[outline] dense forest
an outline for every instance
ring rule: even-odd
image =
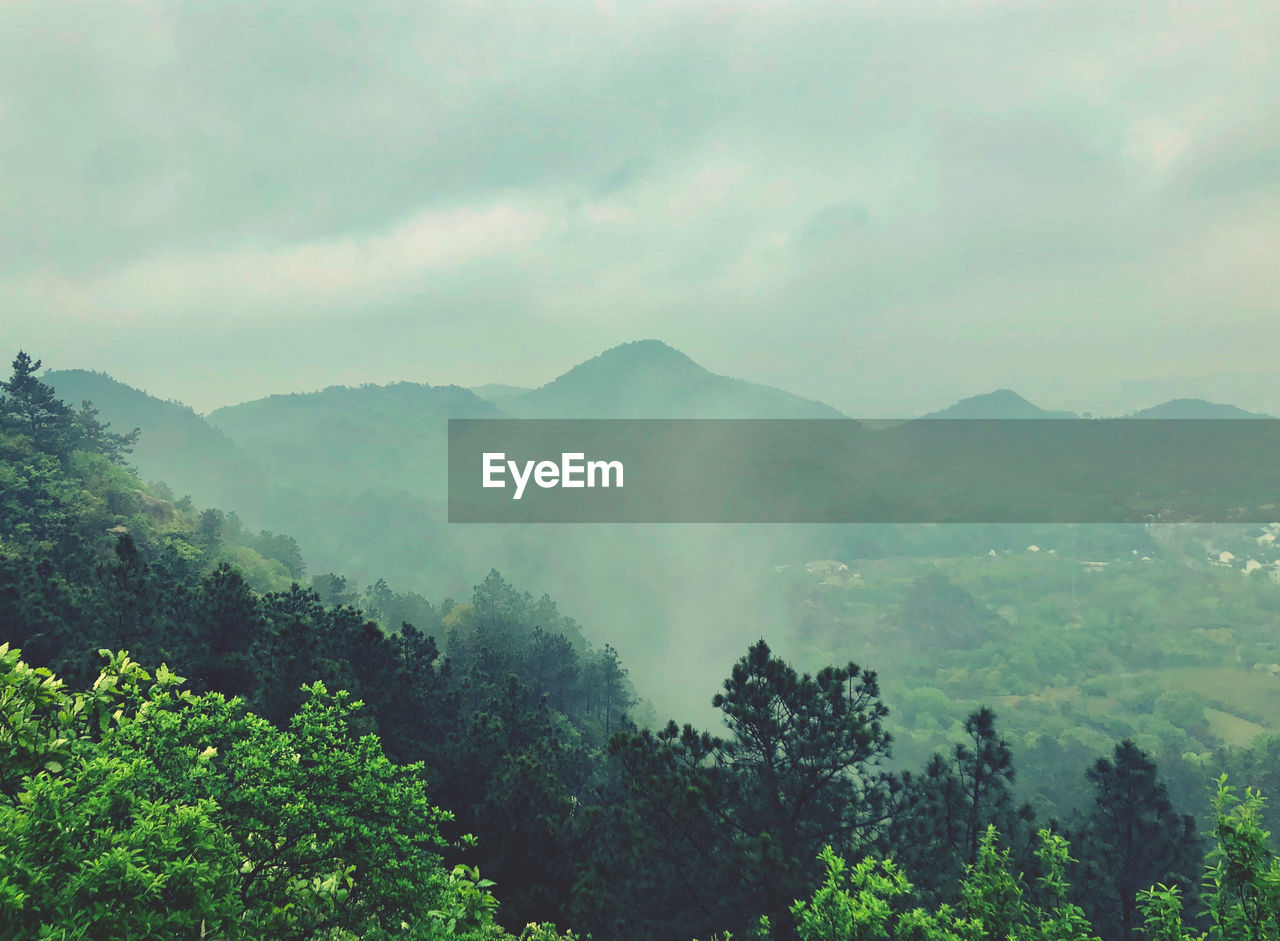
[[[128,465],[139,433],[114,431],[88,400],[73,409],[35,375],[41,364],[20,352],[0,397],[0,937],[24,938],[544,938],[665,939],[705,938],[1087,941],[1280,938],[1280,864],[1269,841],[1269,807],[1255,790],[1280,779],[1280,746],[1266,715],[1242,716],[1210,681],[1188,682],[1227,644],[1235,659],[1227,684],[1267,674],[1276,596],[1233,571],[1197,570],[1152,586],[1136,549],[1132,568],[1085,575],[1065,550],[938,564],[887,559],[864,571],[782,571],[796,612],[777,631],[798,657],[782,658],[764,638],[749,644],[706,695],[719,719],[712,728],[656,720],[613,645],[492,570],[463,601],[433,599],[381,579],[308,572],[305,543],[242,523],[234,507],[200,507],[160,483],[144,483]],[[1156,644],[1141,597],[1155,590],[1197,625]],[[1088,593],[1115,613],[1107,623],[1076,623],[1068,602]],[[1015,622],[1024,641],[1016,651],[997,652]],[[880,657],[852,663],[851,648]]]

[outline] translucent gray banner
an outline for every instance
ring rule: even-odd
[[[857,421],[853,420],[493,420],[449,420],[449,521],[461,523],[583,522],[736,523],[994,522],[1001,523],[1267,522],[1280,517],[1280,420],[1166,420],[1118,419]]]

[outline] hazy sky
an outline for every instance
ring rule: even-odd
[[[274,392],[371,381],[539,384],[603,349],[634,338],[660,337],[711,369],[822,399],[855,414],[905,414],[1006,385],[1048,407],[1135,407],[1177,394],[1209,395],[1280,414],[1280,54],[1280,6],[1273,1],[1210,3],[1081,2],[599,3],[157,3],[63,4],[0,3],[0,337],[58,367],[91,367],[201,410]]]

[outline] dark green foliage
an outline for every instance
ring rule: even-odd
[[[1193,818],[1176,813],[1151,757],[1127,739],[1116,745],[1112,758],[1099,758],[1086,774],[1094,792],[1094,800],[1079,834],[1081,861],[1074,879],[1082,904],[1104,938],[1124,941],[1135,936],[1140,924],[1136,904],[1138,892],[1156,883],[1177,886],[1183,899],[1194,901],[1202,856]]]
[[[596,820],[598,850],[587,883],[593,911],[582,914],[602,934],[642,938],[671,936],[728,927],[738,932],[762,914],[785,926],[787,909],[796,894],[815,874],[814,858],[825,843],[851,848],[869,845],[877,827],[885,821],[890,783],[878,767],[890,749],[875,675],[852,663],[801,676],[760,640],[737,664],[712,703],[723,712],[730,736],[723,739],[672,723],[657,735],[647,730],[616,735],[610,748],[622,768],[626,797],[620,807]]]
[[[257,938],[506,938],[492,920],[497,903],[475,869],[443,867],[440,825],[451,818],[428,801],[420,765],[397,766],[384,757],[378,737],[352,730],[360,706],[316,683],[308,688],[303,706],[283,730],[246,711],[242,701],[178,691],[183,680],[162,666],[153,678],[125,654],[114,655],[87,693],[71,693],[46,670],[29,667],[8,647],[0,644],[0,749],[4,752],[5,796],[0,803],[0,935],[13,939]],[[542,926],[536,937],[554,937],[554,931]]]
[[[908,593],[901,612],[903,625],[917,643],[941,649],[971,648],[980,646],[991,638],[1003,635],[1008,629],[1007,623],[966,591],[939,573],[932,573],[915,580]]]
[[[123,435],[108,431],[110,424],[101,422],[97,408],[88,400],[83,401],[79,412],[74,411],[56,396],[55,390],[34,376],[43,364],[20,351],[13,361],[11,378],[0,383],[0,431],[29,439],[37,450],[60,459],[66,459],[74,449],[101,455],[112,463],[123,464],[140,436],[140,428]]]
[[[79,412],[75,415],[79,433],[77,445],[82,449],[101,454],[114,463],[125,464],[127,455],[131,454],[141,434],[141,429],[136,427],[128,434],[118,434],[109,431],[111,422],[100,422],[98,409],[88,400],[83,400]]]
[[[414,593],[398,593],[381,580],[360,596],[337,574],[315,580],[328,599],[297,584],[264,592],[227,559],[263,567],[273,558],[291,575],[305,571],[296,542],[285,535],[249,532],[235,513],[181,509],[149,494],[101,455],[74,452],[65,460],[37,448],[30,437],[0,433],[0,472],[9,483],[0,515],[0,627],[7,637],[27,644],[32,658],[83,685],[96,675],[95,649],[126,647],[147,660],[180,663],[195,689],[242,697],[241,714],[224,716],[249,740],[286,727],[309,702],[306,688],[317,681],[360,698],[365,705],[344,720],[357,737],[377,732],[395,761],[428,763],[414,772],[435,799],[445,799],[460,811],[457,823],[442,821],[453,838],[472,831],[483,838],[478,847],[441,846],[452,862],[465,862],[499,878],[512,925],[566,912],[581,853],[574,815],[581,802],[605,785],[604,740],[636,698],[614,650],[594,651],[547,597],[536,600],[491,573],[467,604],[432,605]],[[450,637],[456,648],[452,662],[423,629]],[[395,619],[393,634],[352,606],[365,603],[385,623]],[[306,781],[276,784],[277,793],[305,793]],[[200,793],[225,803],[231,796]],[[342,858],[362,858],[351,848]]]
[[[882,724],[888,710],[880,701],[876,675],[851,662],[842,667],[826,667],[815,675],[802,674],[772,653],[762,639],[739,661],[712,704],[723,712],[731,736],[719,745],[721,764],[744,785],[749,805],[742,821],[747,831],[767,833],[785,860],[828,842],[841,846],[866,842],[868,832],[885,820],[884,775],[878,768],[889,753],[890,738]]]
[[[1034,832],[1033,815],[1029,806],[1015,806],[1013,789],[1015,777],[1012,752],[1007,742],[996,734],[994,711],[983,708],[971,714],[965,722],[966,739],[955,745],[950,755],[935,754],[922,774],[906,776],[901,809],[894,822],[892,844],[900,848],[898,856],[920,891],[936,902],[956,902],[953,893],[967,867],[975,864],[982,838],[990,826],[1009,836],[1023,866],[1032,862],[1030,835]]]
[[[177,664],[198,697],[179,695],[166,668],[149,687],[131,660],[117,656],[101,686],[72,699],[46,674],[5,659],[9,688],[0,690],[0,836],[0,935],[53,924],[73,937],[387,937],[497,936],[494,909],[508,926],[569,915],[600,938],[676,938],[755,930],[765,914],[778,936],[1045,941],[1086,941],[1092,930],[1068,897],[1066,841],[1048,830],[1033,841],[1030,814],[1014,801],[1013,748],[996,731],[994,713],[967,700],[996,695],[1026,722],[1050,707],[1023,693],[1062,665],[1147,655],[1155,631],[1137,578],[1116,588],[1137,598],[1105,625],[1060,596],[1032,614],[1040,619],[1092,617],[1091,632],[1045,631],[1015,652],[1019,667],[1001,672],[1000,645],[1014,642],[1014,621],[994,612],[974,582],[915,572],[894,590],[859,586],[859,602],[877,611],[869,633],[900,667],[928,644],[947,648],[948,664],[913,680],[904,712],[945,732],[968,711],[964,741],[911,776],[885,773],[890,741],[877,676],[851,663],[803,674],[759,641],[736,664],[714,702],[726,726],[722,736],[674,724],[656,732],[631,723],[637,693],[615,648],[590,644],[574,620],[491,572],[465,601],[435,604],[380,579],[322,573],[302,587],[306,566],[296,540],[270,531],[253,533],[235,512],[196,508],[118,466],[134,440],[110,432],[87,402],[78,415],[61,409],[20,359],[0,401],[0,633],[81,688],[96,682],[99,648],[127,649],[144,662]],[[1080,833],[1077,890],[1109,941],[1141,917],[1134,903],[1153,881],[1178,882],[1189,898],[1200,862],[1190,821],[1175,814],[1147,755],[1126,742],[1089,774],[1100,796]],[[1239,761],[1265,782],[1275,761],[1264,743],[1242,755],[1181,754],[1191,734],[1209,742],[1205,695],[1164,692],[1146,680],[1117,692],[1101,678],[1072,689],[1052,678],[1076,736],[1013,740],[1043,768],[1079,770],[1101,731],[1128,732],[1106,706],[1121,701],[1154,723],[1179,723],[1183,735],[1162,737],[1181,795],[1193,792],[1215,761]],[[1209,909],[1223,939],[1274,937],[1275,868],[1259,824],[1262,804],[1250,795],[1241,805],[1219,799],[1219,849],[1210,862]],[[1183,931],[1172,891],[1141,896],[1168,931]],[[386,518],[355,513],[373,533],[394,519],[392,504],[354,495],[343,505],[378,509]],[[1043,779],[1035,792],[1057,807],[1074,799],[1071,784]],[[332,529],[327,497],[315,497],[315,526]],[[796,907],[826,870],[821,904]],[[923,762],[934,743],[921,736],[907,763]],[[1195,662],[1171,641],[1160,656]],[[836,650],[855,641],[834,630],[826,638]],[[835,853],[862,860],[841,871]],[[1133,842],[1110,835],[1131,824]],[[1260,640],[1249,656],[1273,655]]]
[[[54,390],[36,378],[35,373],[41,366],[41,362],[20,351],[12,362],[13,373],[9,379],[0,384],[0,429],[10,434],[26,436],[39,451],[61,458],[67,456],[77,443],[78,436],[74,412],[55,396]]]

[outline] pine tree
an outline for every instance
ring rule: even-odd
[[[119,434],[109,431],[110,423],[104,423],[100,421],[98,409],[88,400],[83,400],[80,411],[75,416],[79,437],[77,447],[102,454],[114,463],[126,465],[126,455],[131,454],[141,434],[141,429],[136,427],[128,434]]]
[[[1080,871],[1075,880],[1082,902],[1103,938],[1125,941],[1138,935],[1137,894],[1156,883],[1178,886],[1191,908],[1203,857],[1192,817],[1176,813],[1151,757],[1127,738],[1115,746],[1113,758],[1100,758],[1086,774],[1095,791],[1094,805],[1080,833]]]
[[[1015,775],[1012,752],[1006,740],[997,734],[995,712],[985,707],[971,714],[965,722],[966,740],[955,745],[950,755],[935,754],[922,776],[906,779],[902,811],[894,827],[894,842],[899,848],[899,856],[922,892],[936,901],[955,901],[954,890],[966,868],[977,863],[981,842],[990,825],[1006,836],[1020,864],[1034,869],[1032,845],[1033,815],[1028,805],[1015,806],[1013,794]]]
[[[30,437],[37,449],[63,458],[75,448],[79,435],[72,410],[57,398],[53,389],[36,378],[35,374],[43,364],[21,350],[12,362],[13,373],[10,379],[0,384],[0,430]]]

